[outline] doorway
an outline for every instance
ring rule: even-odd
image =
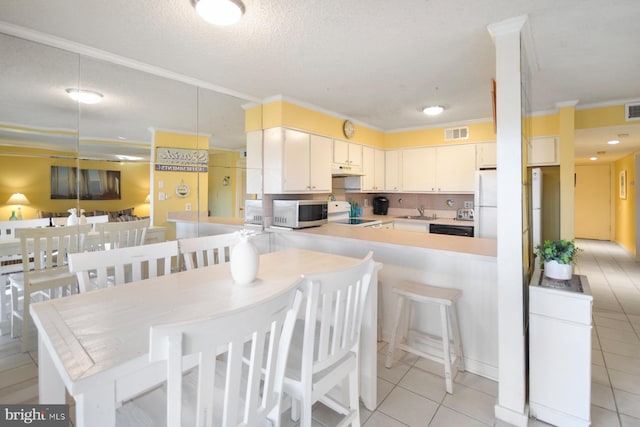
[[[575,165],[575,207],[574,211],[575,233],[576,238],[603,240],[611,240],[611,165]]]

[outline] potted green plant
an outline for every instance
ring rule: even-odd
[[[545,240],[543,244],[539,245],[535,248],[536,254],[539,258],[539,262],[544,265],[544,275],[552,279],[561,280],[569,280],[573,273],[573,265],[574,259],[579,249],[575,245],[575,240],[568,240],[562,239],[553,241],[549,240]]]

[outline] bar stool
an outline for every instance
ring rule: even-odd
[[[387,354],[385,366],[391,369],[393,362],[393,358],[396,348],[406,351],[427,359],[435,361],[444,365],[446,388],[448,393],[453,394],[452,378],[452,367],[458,371],[464,371],[464,358],[463,354],[456,308],[456,300],[461,296],[462,291],[458,289],[438,287],[410,281],[403,281],[393,287],[393,291],[397,296],[397,306],[391,340]],[[412,319],[412,303],[420,303],[430,305],[438,305],[440,310],[441,337],[434,336],[409,329]],[[427,344],[435,344],[442,349],[442,357],[428,353],[417,347],[417,341],[423,341]],[[405,330],[400,330],[401,318],[406,311],[408,317]],[[450,338],[452,339],[454,354],[451,354]],[[409,309],[405,310],[405,301],[409,301]],[[412,340],[407,339],[410,331]]]

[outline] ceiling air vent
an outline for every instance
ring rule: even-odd
[[[445,140],[447,141],[469,139],[469,131],[468,127],[459,127],[457,128],[451,128],[445,129]]]
[[[625,105],[625,119],[628,121],[636,120],[640,120],[640,102],[638,103],[630,103]]]

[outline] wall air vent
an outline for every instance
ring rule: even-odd
[[[625,117],[626,121],[640,120],[640,102],[636,102],[638,103],[630,103],[625,105]]]
[[[468,127],[459,127],[457,128],[451,128],[445,129],[445,140],[448,141],[469,139],[469,131]]]

